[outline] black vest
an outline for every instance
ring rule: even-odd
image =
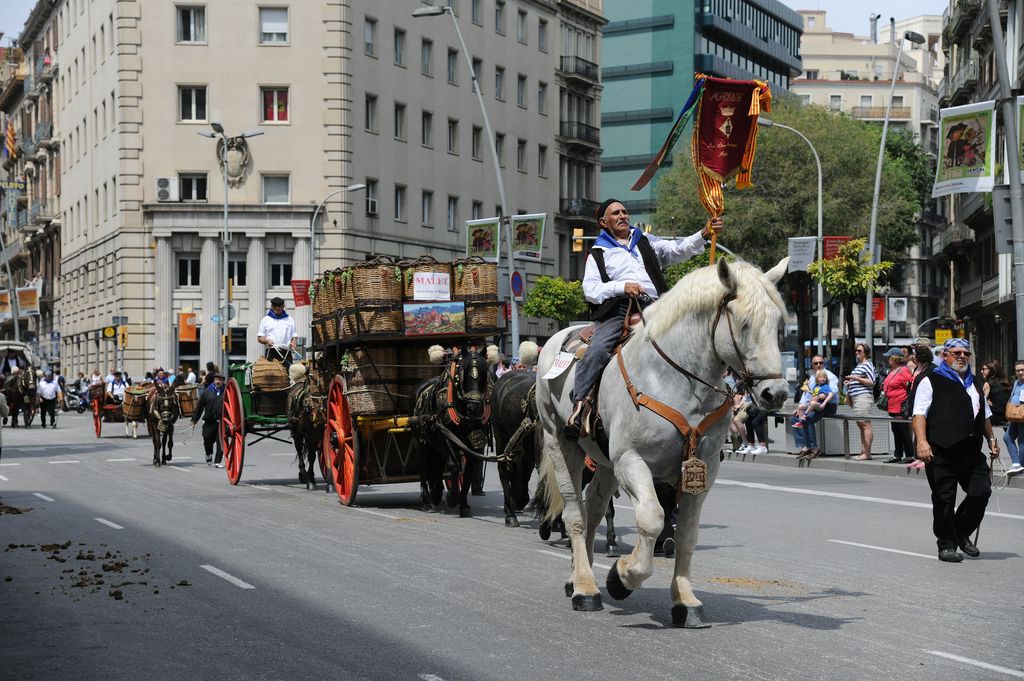
[[[951,448],[967,439],[971,439],[971,447],[980,450],[984,428],[985,414],[985,404],[981,404],[978,414],[974,416],[971,398],[962,386],[935,371],[931,371],[928,376],[933,389],[933,397],[926,419],[926,434],[928,442],[946,449]]]
[[[647,237],[644,234],[636,244],[646,271],[653,284],[659,296],[663,295],[669,288],[663,274],[655,252]],[[591,316],[592,321],[603,321],[618,313],[621,307],[624,313],[627,296],[615,296],[607,299],[599,304],[590,304]],[[600,273],[602,281],[606,283],[610,281],[604,260],[604,248],[596,248],[591,250],[590,255],[594,259]]]

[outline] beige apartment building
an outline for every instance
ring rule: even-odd
[[[254,360],[258,352],[255,330],[271,296],[285,297],[302,336],[309,336],[309,308],[293,307],[290,280],[311,278],[311,260],[319,271],[382,254],[398,258],[429,254],[445,260],[465,253],[464,220],[498,215],[499,198],[479,105],[449,15],[413,18],[420,0],[333,0],[263,4],[257,0],[200,3],[146,0],[39,0],[26,26],[49,38],[43,48],[50,56],[53,147],[49,162],[52,223],[59,234],[55,316],[65,374],[122,361],[133,376],[153,367],[220,359],[220,330],[211,318],[221,310],[225,280],[222,265],[225,191],[228,205],[228,274],[234,280],[231,361]],[[493,129],[511,213],[549,213],[541,263],[515,263],[529,284],[538,274],[556,275],[564,264],[572,220],[559,220],[560,198],[575,198],[562,177],[574,154],[598,159],[601,151],[569,144],[562,134],[565,31],[586,31],[595,60],[602,16],[600,0],[453,0],[449,3],[464,35]],[[216,121],[230,138],[248,130],[262,133],[227,145],[228,184],[223,178],[219,141],[206,137]],[[128,326],[128,348],[116,358],[115,343],[99,333],[120,317]],[[522,318],[522,337],[548,335],[550,323]],[[198,340],[180,340],[181,314],[193,314]],[[599,85],[590,83],[594,119],[598,118]],[[43,114],[21,124],[28,135]],[[339,191],[353,184],[366,184],[365,190]],[[12,163],[7,175],[18,176],[22,167]],[[329,196],[311,228],[313,212]]]

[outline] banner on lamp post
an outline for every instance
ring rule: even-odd
[[[907,321],[907,297],[892,297],[888,299],[888,317],[890,322],[898,323]]]
[[[884,322],[886,318],[886,312],[885,299],[881,297],[876,296],[872,298],[872,316],[874,321]]]
[[[511,216],[511,233],[513,241],[512,248],[514,258],[539,261],[541,257],[544,230],[546,219],[546,213],[540,214],[528,214]]]
[[[814,262],[817,242],[816,237],[793,237],[788,239],[788,253],[789,257],[788,272],[806,271],[809,265]]]
[[[304,280],[292,279],[290,283],[295,307],[307,306],[311,305],[311,301],[309,293],[311,280]]]
[[[958,193],[991,192],[994,184],[995,150],[995,100],[941,109],[940,130],[940,156],[938,160],[932,198]]]
[[[499,263],[500,227],[500,218],[494,217],[484,219],[470,220],[466,221],[466,253],[468,257],[479,256],[490,262]]]
[[[10,292],[5,290],[6,291],[0,291],[0,321],[5,321],[12,318]]]
[[[823,260],[830,260],[835,258],[840,247],[853,238],[850,236],[825,236],[823,239]]]
[[[20,287],[15,290],[20,317],[40,314],[39,301],[39,289],[33,285],[29,287]]]

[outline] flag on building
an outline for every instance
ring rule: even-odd
[[[16,141],[16,133],[12,121],[8,119],[3,148],[3,153],[5,158],[13,158],[17,156]]]

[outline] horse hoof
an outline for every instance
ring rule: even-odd
[[[606,586],[609,596],[616,600],[623,600],[630,596],[633,591],[625,587],[619,575],[618,568],[618,560],[608,572],[606,580]]]
[[[472,509],[468,507],[463,507],[459,509],[459,518],[469,518],[473,517]]]
[[[305,472],[300,470],[298,473],[298,480],[300,484],[306,484],[307,482],[306,476]]]
[[[689,606],[678,604],[673,606],[672,611],[672,621],[674,627],[700,629],[711,627],[711,623],[706,620],[702,605],[694,606]]]
[[[538,530],[539,536],[542,541],[546,541],[550,538],[551,532],[551,527],[549,522],[545,521],[546,522],[542,522]]]
[[[603,610],[600,594],[595,595],[576,595],[572,596],[572,606],[575,611],[591,612]]]
[[[510,527],[517,528],[521,526],[515,516],[510,516],[505,518],[505,523],[506,527]]]
[[[617,557],[621,556],[620,548],[616,544],[606,544],[606,550],[605,555],[608,557]]]
[[[663,553],[666,558],[672,558],[675,553],[675,544],[674,539],[669,538],[664,541],[663,547]]]
[[[565,596],[568,597],[572,597],[574,591],[574,587],[572,582],[565,582],[564,586]]]

